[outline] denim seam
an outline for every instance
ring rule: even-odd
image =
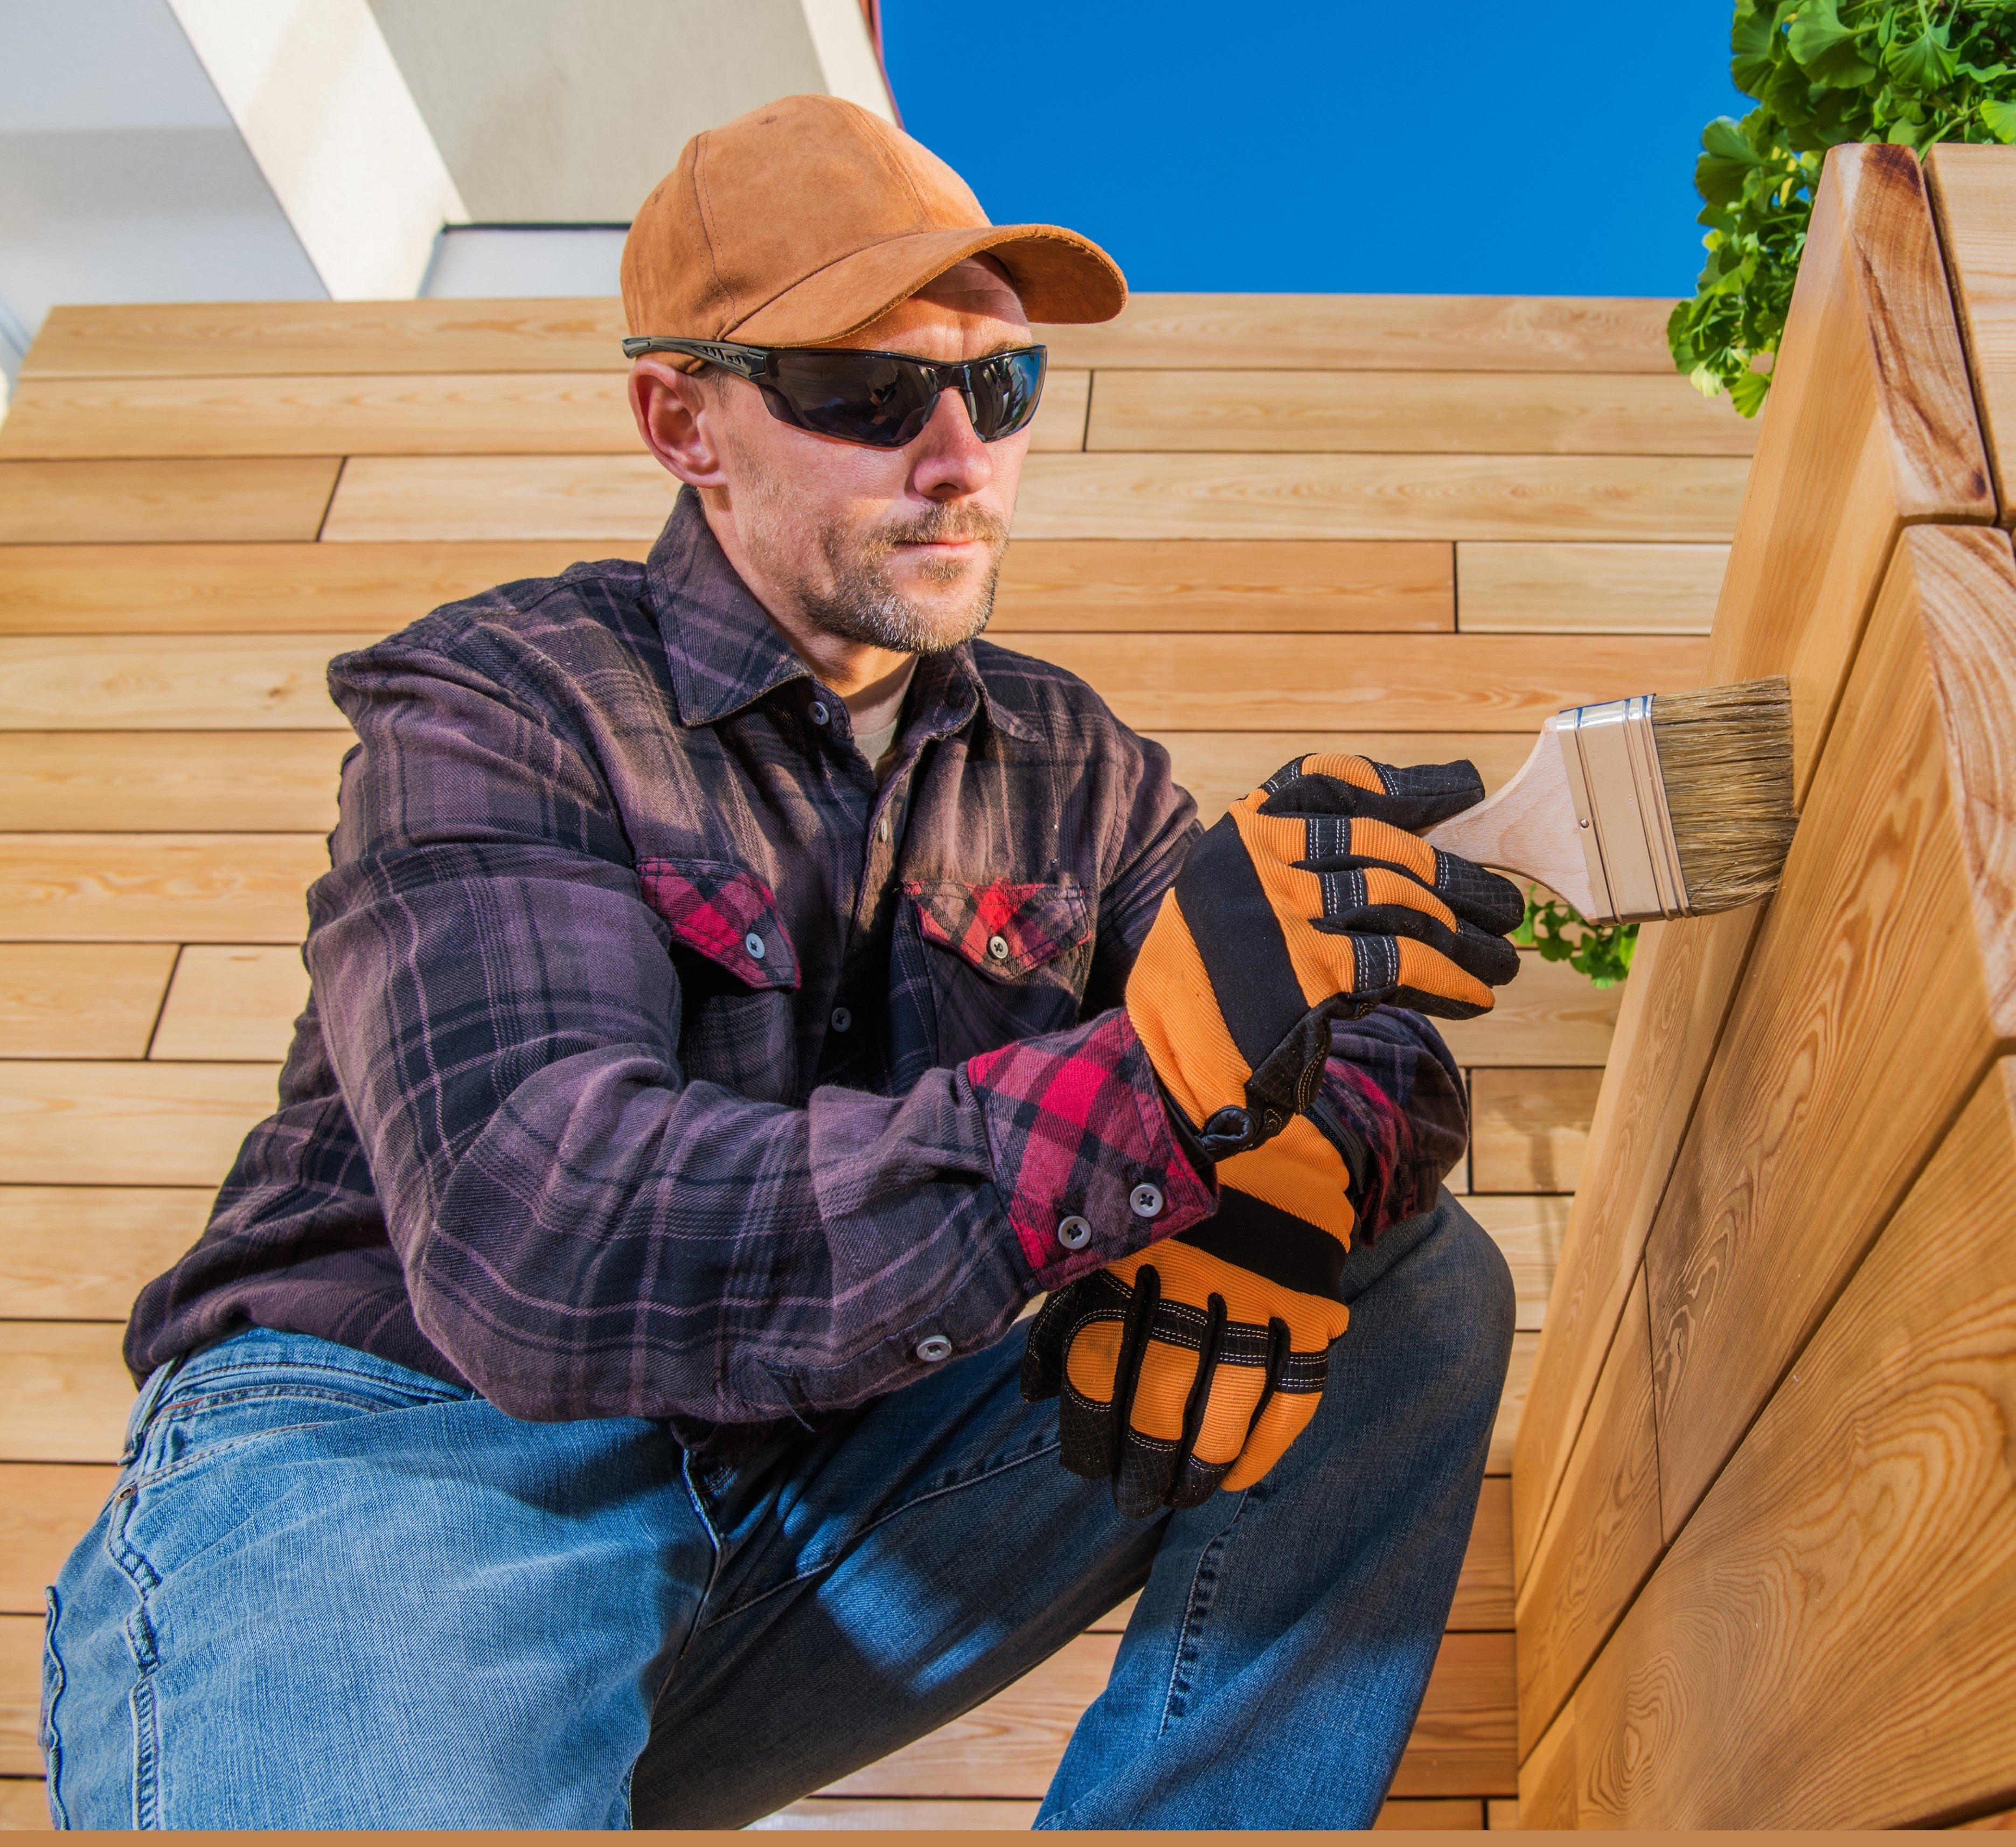
[[[1211,1562],[1222,1551],[1247,1502],[1247,1492],[1242,1492],[1231,1518],[1200,1552],[1172,1661],[1157,1732],[1157,1738],[1167,1736],[1175,1718],[1187,1716],[1175,1712],[1177,1701],[1191,1690],[1184,1672],[1187,1663],[1193,1658],[1192,1640],[1200,1639],[1212,1599],[1201,1587],[1208,1568],[1213,1586],[1219,1574]]]
[[[65,1687],[67,1677],[63,1662],[56,1646],[56,1633],[60,1618],[61,1600],[55,1585],[45,1589],[45,1676],[40,1730],[46,1780],[45,1797],[55,1826],[65,1830],[70,1826],[60,1797],[62,1755],[56,1720],[57,1707]]]
[[[850,1549],[891,1520],[942,1496],[981,1484],[1053,1453],[1060,1446],[1058,1440],[1052,1439],[1021,1456],[1012,1458],[936,1489],[925,1492],[887,1511],[874,1521],[854,1531],[845,1544]],[[704,1618],[697,1627],[709,1629],[750,1610],[773,1596],[825,1573],[839,1563],[844,1553],[837,1553],[718,1615]]]

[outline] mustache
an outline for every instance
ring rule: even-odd
[[[894,521],[879,530],[873,542],[876,550],[886,552],[901,544],[943,543],[978,539],[999,548],[1007,542],[1009,531],[1007,521],[989,509],[970,506],[936,506],[926,513]]]

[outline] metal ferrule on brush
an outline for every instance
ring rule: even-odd
[[[1590,916],[1593,922],[1646,920],[1679,916],[1687,910],[1687,894],[1654,740],[1651,697],[1635,697],[1568,709],[1545,722],[1561,747],[1597,909]]]

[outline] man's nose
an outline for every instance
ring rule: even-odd
[[[913,441],[913,484],[917,491],[934,499],[945,500],[976,492],[992,481],[994,466],[986,445],[978,437],[962,394],[951,389],[940,393],[924,427]]]

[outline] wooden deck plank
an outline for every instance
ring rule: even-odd
[[[1985,441],[1998,488],[2003,524],[2016,522],[2016,229],[2012,229],[2012,196],[2016,195],[2016,158],[2000,147],[1957,146],[1928,148],[1924,162],[1949,280],[1953,283]]]
[[[276,1065],[34,1061],[0,1061],[0,1182],[34,1185],[214,1186],[221,1181],[247,1132],[275,1107]]]
[[[0,1186],[0,1313],[8,1319],[124,1322],[140,1288],[177,1260],[200,1236],[210,1213],[214,1191],[211,1186],[106,1186],[86,1184]]]
[[[40,1618],[44,1608],[45,1587],[53,1582],[66,1557],[94,1521],[117,1478],[117,1468],[110,1465],[0,1464],[0,1612]]]
[[[157,1060],[277,1061],[284,1059],[292,1038],[293,1023],[308,1003],[309,981],[300,951],[292,946],[193,945],[182,949],[149,1054]]]
[[[815,1798],[794,1802],[771,1816],[747,1824],[749,1830],[902,1830],[1025,1831],[1031,1827],[1041,1806],[1039,1801],[982,1798],[963,1800]]]
[[[1452,547],[1444,542],[1345,540],[1049,540],[1018,538],[1006,548],[989,635],[1000,639],[1031,632],[1447,632],[1455,628]]]
[[[43,1766],[38,1744],[41,1674],[44,1622],[42,1616],[0,1615],[0,1774],[15,1777],[38,1776]]]
[[[1461,1204],[1498,1244],[1512,1271],[1517,1306],[1516,1326],[1520,1330],[1537,1332],[1543,1327],[1569,1208],[1569,1201],[1562,1197],[1473,1194],[1464,1197]]]
[[[135,1391],[119,1356],[124,1328],[112,1324],[0,1321],[0,1461],[111,1464],[118,1460]]]
[[[1576,1189],[1589,1131],[1604,1073],[1601,1069],[1548,1068],[1479,1068],[1471,1072],[1472,1141],[1471,1183],[1473,1194],[1573,1194]]]
[[[0,941],[39,940],[298,943],[305,933],[304,892],[328,866],[327,844],[320,835],[289,833],[106,833],[0,834]]]
[[[1089,451],[1748,455],[1755,445],[1755,427],[1735,413],[1726,398],[1706,399],[1678,373],[1550,373],[1462,371],[1243,372],[1216,366],[1197,371],[1103,367],[1096,374],[1085,448]]]
[[[0,1831],[44,1831],[52,1829],[43,1779],[39,1776],[0,1778]]]
[[[49,944],[0,945],[0,1046],[7,1058],[132,1059],[143,1057],[175,963],[173,945]]]
[[[1449,1630],[1507,1630],[1513,1626],[1514,1603],[1510,1538],[1510,1488],[1508,1478],[1492,1475],[1483,1482],[1478,1510],[1460,1571],[1456,1591],[1445,1626]]]
[[[140,819],[162,831],[211,833],[233,831],[326,834],[336,825],[339,764],[355,740],[346,729],[301,732],[0,732],[0,832],[126,832]]]
[[[1510,1476],[1518,1431],[1525,1413],[1539,1336],[1533,1332],[1514,1332],[1506,1383],[1495,1421],[1487,1459],[1487,1475]]]
[[[1567,963],[1546,962],[1535,950],[1521,951],[1518,976],[1497,993],[1492,1012],[1471,1021],[1435,1022],[1458,1064],[1463,1066],[1601,1066],[1609,1056],[1625,984],[1600,990]]]
[[[1439,1650],[1420,1713],[1389,1793],[1395,1798],[1510,1795],[1517,1789],[1514,1716],[1507,1704],[1514,1683],[1514,1641],[1509,1633],[1445,1634]]]
[[[643,557],[649,539],[586,547],[572,540],[463,545],[428,543],[333,545],[315,543],[27,545],[0,548],[0,634],[391,633],[442,605],[507,581],[556,575],[585,556]]]
[[[1361,754],[1377,761],[1400,765],[1467,760],[1474,762],[1489,793],[1515,775],[1530,753],[1533,739],[1524,732],[1338,732],[1330,730],[1183,731],[1150,726],[1146,733],[1170,751],[1175,779],[1196,799],[1201,820],[1208,826],[1237,801],[1297,756],[1314,751]],[[5,762],[5,740],[0,737],[0,765]]]
[[[1730,548],[1714,544],[1568,544],[1466,542],[1456,548],[1460,597],[1457,626],[1467,632],[1707,634],[1711,629]]]
[[[1142,455],[1031,454],[1023,471],[1015,528],[1023,539],[1726,540],[1733,528],[1748,463],[1741,458]],[[359,457],[347,461],[322,534],[326,541],[650,540],[669,513],[675,483],[646,455]],[[160,467],[165,464],[14,463],[13,468]]]
[[[0,461],[0,545],[137,541],[306,541],[317,537],[342,464],[326,457],[260,460]]]
[[[183,636],[153,639],[131,636],[0,637],[0,730],[348,730],[347,722],[329,698],[326,670],[332,656],[371,645],[377,634]]]
[[[2006,534],[1925,526],[1903,535],[1802,814],[1799,833],[1646,1245],[1658,1410],[1663,1514],[1669,1537],[1707,1487],[1993,1055],[2016,1041],[2016,945],[2007,927],[2016,881],[2016,565]],[[1876,1074],[1909,1072],[1908,1083],[1881,1082]]]

